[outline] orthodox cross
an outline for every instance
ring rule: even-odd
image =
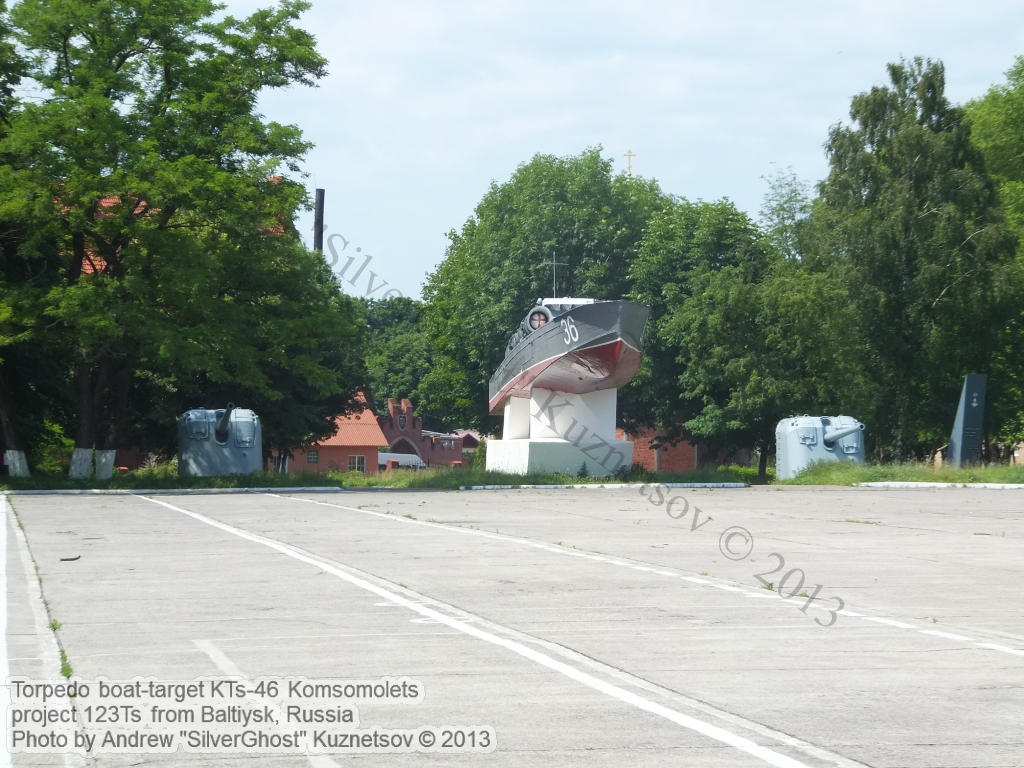
[[[624,156],[627,157],[627,178],[631,180],[631,162],[632,158],[636,156],[630,149]]]

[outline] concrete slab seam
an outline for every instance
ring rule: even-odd
[[[453,527],[449,525],[411,519],[399,516],[314,500],[283,496],[275,493],[266,493],[271,497],[336,508],[372,516],[391,521],[416,525],[497,540],[520,544],[559,554],[578,557],[620,565],[627,565],[635,570],[650,572],[732,592],[740,592],[751,598],[786,600],[778,595],[767,595],[734,586],[721,584],[665,570],[655,570],[649,567],[624,563],[597,555],[565,550],[556,546],[502,534]],[[915,625],[888,618],[871,617],[845,608],[836,612],[841,615],[858,618],[902,629],[911,629],[923,632]],[[1024,655],[1024,651],[1019,651],[1002,645],[975,643],[985,649]],[[807,607],[829,612],[829,608],[823,605],[812,604]],[[968,641],[975,642],[972,638],[963,638]]]
[[[315,557],[304,554],[285,544],[226,524],[201,514],[180,508],[159,500],[139,496],[149,502],[163,506],[236,536],[270,548],[297,560],[319,568],[351,584],[475,638],[503,648],[618,700],[661,717],[716,741],[726,744],[778,768],[810,768],[806,764],[739,736],[731,732],[651,701],[624,689],[606,682],[517,642],[502,638],[403,597],[343,571]]]

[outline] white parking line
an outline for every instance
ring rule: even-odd
[[[973,638],[967,637],[960,635],[934,630],[918,630],[924,634],[931,635],[959,641],[973,642]]]
[[[7,524],[11,527],[26,581],[28,603],[33,619],[33,627],[38,645],[37,652],[44,677],[58,681],[61,671],[60,651],[54,632],[50,629],[47,611],[38,574],[24,533],[19,526],[17,517],[5,496],[0,503],[0,510],[3,514],[3,532],[0,536],[4,561],[6,557]],[[6,568],[4,562],[0,561],[4,591],[3,602],[5,607],[2,657],[5,668],[2,680],[6,683],[9,665],[6,643],[6,607],[7,597]],[[66,752],[62,755],[65,768],[79,768],[85,764],[85,757],[75,752]],[[9,704],[9,688],[4,684],[4,689]],[[0,755],[7,755],[6,747]]]
[[[554,547],[548,544],[503,534],[496,534],[482,531],[423,521],[326,502],[269,493],[265,495],[281,499],[331,507],[402,523],[423,526],[436,529],[525,545],[559,554],[581,557],[621,565],[626,564],[606,558]],[[777,595],[763,595],[752,593],[736,587],[728,586],[665,570],[652,570],[656,574],[672,577],[678,577],[684,580],[725,590],[745,592],[748,596],[766,599],[784,599]],[[856,617],[902,629],[912,629],[920,631],[916,625],[891,619],[872,617],[844,608],[835,612],[843,616]],[[1020,655],[1024,655],[1024,651],[996,644],[975,643],[982,648]],[[973,642],[974,638],[961,638],[961,636],[953,636],[949,639],[962,639]],[[812,604],[810,607],[830,610],[827,606]],[[635,570],[651,570],[653,569],[633,565]],[[946,637],[940,633],[929,633],[941,637]]]
[[[206,653],[221,672],[229,676],[233,676],[248,680],[247,676],[210,640],[194,640],[193,642],[198,648]],[[307,755],[308,761],[313,768],[340,768],[339,764],[326,755]]]
[[[8,713],[11,703],[11,697],[10,688],[7,682],[10,674],[7,641],[7,596],[8,588],[6,575],[7,557],[7,528],[9,515],[7,509],[8,504],[6,495],[3,495],[1,505],[3,513],[3,519],[0,523],[0,585],[3,593],[0,599],[0,711]],[[12,765],[12,757],[8,749],[7,739],[5,734],[3,749],[0,753],[0,766],[6,767]]]
[[[658,716],[780,768],[809,768],[806,764],[758,744],[729,731],[681,713],[602,680],[517,642],[500,637],[458,620],[371,583],[338,568],[325,561],[278,541],[237,528],[200,514],[154,499],[138,497],[184,514],[196,520],[241,538],[267,547],[302,562],[312,565],[349,583],[475,638],[506,649],[524,658],[546,667],[608,696]]]
[[[869,621],[880,623],[904,629],[918,629],[917,625],[914,625],[890,619],[875,617],[864,616],[863,619]]]

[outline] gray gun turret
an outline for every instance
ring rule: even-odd
[[[234,409],[234,404],[229,402],[227,407],[218,421],[215,428],[215,440],[219,443],[225,443],[228,438],[229,425],[231,414]]]
[[[823,436],[823,440],[826,444],[830,445],[843,438],[861,431],[864,429],[864,424],[856,424],[836,429],[829,429],[824,432]]]
[[[862,436],[864,425],[852,417],[842,416],[824,417],[803,415],[781,420],[776,427],[776,478],[781,479],[790,479],[814,462],[849,460],[864,464],[864,441]]]
[[[262,452],[262,432],[259,418],[253,411],[243,408],[237,408],[230,402],[225,409],[210,409],[200,408],[189,410],[180,416],[178,422],[179,443],[178,454],[178,473],[183,476],[204,477],[259,472],[263,465]]]

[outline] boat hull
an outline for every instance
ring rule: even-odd
[[[501,413],[507,397],[529,397],[533,387],[577,394],[622,387],[633,378],[642,360],[642,340],[651,308],[640,304],[621,300],[581,305],[555,317],[552,321],[532,333],[510,352],[490,380],[489,409],[492,414]]]

